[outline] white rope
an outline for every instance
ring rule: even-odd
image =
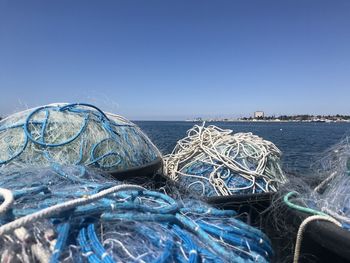
[[[271,142],[265,140],[251,133],[233,133],[233,131],[228,129],[224,129],[211,125],[207,127],[202,126],[196,125],[186,133],[188,136],[178,141],[172,153],[164,157],[164,173],[173,180],[178,181],[181,176],[186,176],[204,180],[206,178],[196,175],[189,174],[184,172],[187,168],[198,162],[209,165],[213,167],[213,171],[210,175],[209,181],[218,195],[229,195],[236,191],[247,189],[248,187],[238,188],[231,188],[223,181],[230,175],[220,174],[218,170],[222,167],[227,168],[227,172],[236,174],[253,183],[248,188],[260,188],[263,192],[273,191],[277,191],[277,185],[287,181],[278,163],[272,169],[268,164],[269,157],[274,157],[279,162],[281,151]],[[268,187],[263,187],[256,182],[255,178],[262,178]],[[247,163],[247,159],[254,161],[254,170],[249,167]]]
[[[14,230],[27,224],[32,223],[41,219],[53,216],[63,212],[74,208],[78,206],[85,205],[100,199],[108,195],[118,191],[125,190],[144,190],[145,188],[139,186],[133,185],[117,185],[112,187],[111,187],[93,195],[76,199],[70,200],[66,202],[62,203],[43,209],[39,211],[17,219],[0,227],[0,236],[4,235],[4,234]]]
[[[325,185],[334,179],[337,174],[336,170],[335,172],[331,173],[330,176],[329,176],[324,180],[317,186],[314,189],[315,192],[319,192]]]
[[[1,215],[7,212],[8,210],[12,205],[14,201],[14,198],[12,192],[9,190],[4,188],[0,188],[0,196],[2,196],[4,200],[0,206],[0,215]]]
[[[341,223],[335,219],[329,216],[314,215],[309,217],[308,217],[303,221],[299,227],[297,235],[296,243],[295,247],[293,263],[298,263],[299,261],[300,254],[301,244],[303,237],[303,235],[307,225],[311,222],[313,221],[322,220],[330,222],[335,224],[340,227],[341,227]]]

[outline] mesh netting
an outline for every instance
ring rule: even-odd
[[[318,182],[315,186],[301,179],[299,185],[303,183],[306,185],[302,188],[296,186],[298,185],[291,185],[288,190],[289,191],[294,190],[286,195],[285,200],[289,206],[298,210],[311,214],[330,216],[338,220],[343,223],[343,226],[349,228],[350,220],[350,195],[349,191],[350,187],[350,149],[349,136],[342,140],[342,141],[325,152],[323,157],[313,164],[314,176],[313,174],[314,181]],[[293,198],[293,203],[289,202]]]
[[[131,185],[124,185],[112,180],[107,176],[80,166],[58,166],[54,168],[29,169],[12,171],[3,169],[0,175],[0,231],[0,262],[7,262],[267,262],[272,254],[270,241],[261,231],[250,226],[243,222],[241,217],[231,210],[219,210],[194,200],[176,200],[162,193],[147,190],[139,186]]]
[[[136,125],[117,115],[105,113],[93,105],[78,103],[76,104],[53,104],[17,113],[8,117],[0,122],[0,168],[14,167],[19,168],[32,166],[45,167],[54,163],[69,165],[86,165],[108,171],[118,171],[145,165],[161,156],[158,150]]]
[[[178,141],[172,153],[164,157],[164,171],[167,176],[178,183],[182,187],[187,189],[191,192],[203,196],[222,196],[240,194],[272,192],[277,191],[279,185],[285,183],[286,179],[281,169],[280,162],[281,151],[272,143],[250,133],[233,133],[233,131],[228,129],[222,129],[211,125],[207,127],[196,125],[188,131],[186,137]]]

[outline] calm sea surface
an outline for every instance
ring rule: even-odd
[[[314,160],[320,157],[324,151],[331,146],[339,142],[346,135],[350,135],[350,123],[271,123],[237,122],[213,122],[206,125],[212,124],[222,128],[228,128],[238,132],[251,132],[273,142],[283,153],[283,167],[288,171],[300,174],[306,174],[310,172],[310,166]],[[135,123],[139,125],[141,129],[145,132],[164,154],[170,153],[178,140],[186,136],[186,131],[195,124],[191,122],[157,121],[136,121]]]

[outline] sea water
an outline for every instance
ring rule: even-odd
[[[286,171],[301,175],[312,173],[310,167],[314,161],[321,157],[323,152],[333,145],[339,142],[345,136],[350,134],[350,123],[315,123],[293,122],[208,122],[207,125],[215,125],[222,128],[231,129],[235,132],[251,132],[273,142],[283,153],[282,162],[283,160],[283,166]],[[177,121],[136,121],[136,124],[140,126],[161,151],[164,155],[170,153],[178,140],[186,136],[186,131],[192,127],[195,123],[191,122]]]

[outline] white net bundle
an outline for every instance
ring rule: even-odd
[[[286,182],[286,178],[281,168],[280,160],[281,154],[280,150],[271,142],[250,133],[233,133],[233,131],[228,129],[223,129],[211,125],[207,127],[196,125],[188,131],[186,137],[178,141],[172,153],[164,157],[164,174],[174,181],[178,182],[180,186],[189,190],[202,196],[224,196],[236,194],[245,194],[254,193],[273,192],[277,191],[279,185]]]
[[[120,116],[106,113],[92,105],[80,103],[74,104],[52,104],[17,113],[8,117],[0,122],[0,168],[16,167],[18,168],[31,166],[44,167],[54,164],[73,165],[85,165],[109,171],[116,171],[141,166],[153,161],[160,157],[160,153],[143,132],[134,124]]]
[[[321,183],[309,193],[302,193],[303,202],[309,207],[314,208],[335,218],[341,222],[343,222],[346,228],[350,228],[350,138],[346,136],[346,138],[326,152],[323,158],[317,162],[317,176],[323,178]]]

